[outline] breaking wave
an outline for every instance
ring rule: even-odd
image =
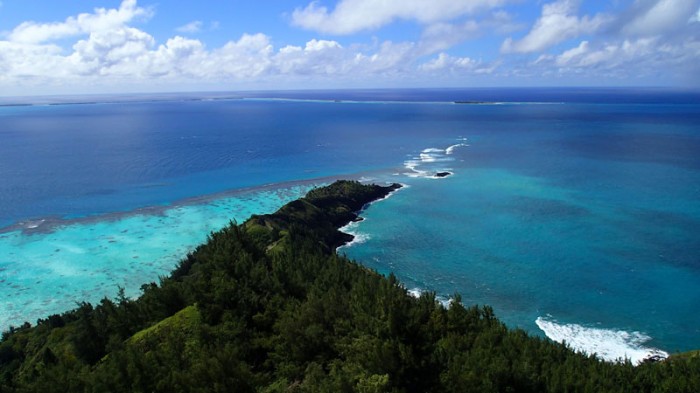
[[[572,324],[562,324],[550,318],[538,317],[535,322],[550,340],[564,343],[574,350],[594,355],[605,361],[618,362],[628,359],[634,364],[638,364],[647,359],[662,359],[668,357],[668,353],[659,349],[643,345],[652,338],[640,332],[630,332],[622,330],[605,329]]]
[[[444,296],[438,295],[436,295],[436,299],[440,304],[446,308],[449,308],[451,303],[452,303],[452,299]],[[407,289],[408,294],[413,297],[416,298],[420,298],[420,296],[426,291],[420,288],[413,288],[411,289]]]
[[[466,142],[466,138],[461,138],[460,143],[454,144],[445,148],[438,148],[432,147],[424,149],[417,155],[404,162],[404,167],[407,171],[404,174],[410,177],[417,177],[437,179],[446,177],[452,174],[449,164],[455,160],[452,156],[457,148],[469,146]]]

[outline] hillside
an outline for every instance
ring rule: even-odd
[[[341,181],[310,192],[306,197],[286,205],[274,214],[254,216],[241,225],[234,223],[208,237],[208,241],[183,259],[169,276],[142,286],[142,296],[132,300],[121,294],[114,300],[104,299],[97,305],[83,303],[77,308],[4,333],[0,345],[0,392],[167,392],[190,391],[213,392],[435,392],[700,392],[700,357],[681,356],[635,367],[629,363],[613,364],[570,351],[565,346],[506,328],[488,307],[462,305],[457,294],[449,309],[442,306],[431,292],[414,299],[394,276],[384,277],[335,253],[336,247],[351,239],[337,229],[358,217],[355,212],[399,187],[366,186],[356,182]]]

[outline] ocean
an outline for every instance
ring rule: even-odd
[[[489,304],[507,325],[559,341],[609,360],[624,357],[637,361],[652,353],[661,355],[700,348],[700,150],[700,92],[657,89],[433,89],[207,93],[116,96],[4,98],[0,102],[0,329],[73,308],[77,302],[114,297],[121,286],[129,296],[138,296],[140,285],[157,281],[209,234],[233,220],[242,222],[252,214],[271,212],[315,187],[343,178],[375,182],[400,182],[407,186],[363,211],[364,221],[345,227],[357,240],[338,251],[381,273],[394,273],[412,294],[433,290],[447,304],[458,292],[464,304]]]

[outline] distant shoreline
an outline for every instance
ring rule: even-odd
[[[127,103],[141,103],[238,100],[243,99],[293,100],[300,101],[321,101],[335,103],[370,102],[399,103],[424,103],[488,105],[511,103],[600,103],[601,96],[605,97],[605,102],[623,103],[684,104],[700,104],[700,89],[657,87],[553,87],[546,88],[535,87],[489,87],[485,88],[413,88],[294,90],[224,91],[201,91],[79,94],[61,95],[16,96],[0,96],[0,107],[14,107]]]

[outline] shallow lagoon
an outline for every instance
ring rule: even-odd
[[[51,222],[34,222],[26,229],[0,233],[0,254],[2,258],[0,277],[0,291],[4,296],[0,314],[4,330],[10,324],[20,325],[25,320],[34,321],[51,313],[61,312],[72,308],[80,301],[97,302],[104,297],[114,297],[119,286],[124,288],[128,296],[137,296],[142,283],[158,282],[159,277],[168,275],[186,254],[205,241],[208,234],[225,226],[230,220],[242,222],[253,214],[262,214],[274,211],[286,203],[302,196],[314,186],[324,184],[320,182],[294,185],[280,185],[273,189],[254,190],[166,207],[148,209],[144,211]]]

